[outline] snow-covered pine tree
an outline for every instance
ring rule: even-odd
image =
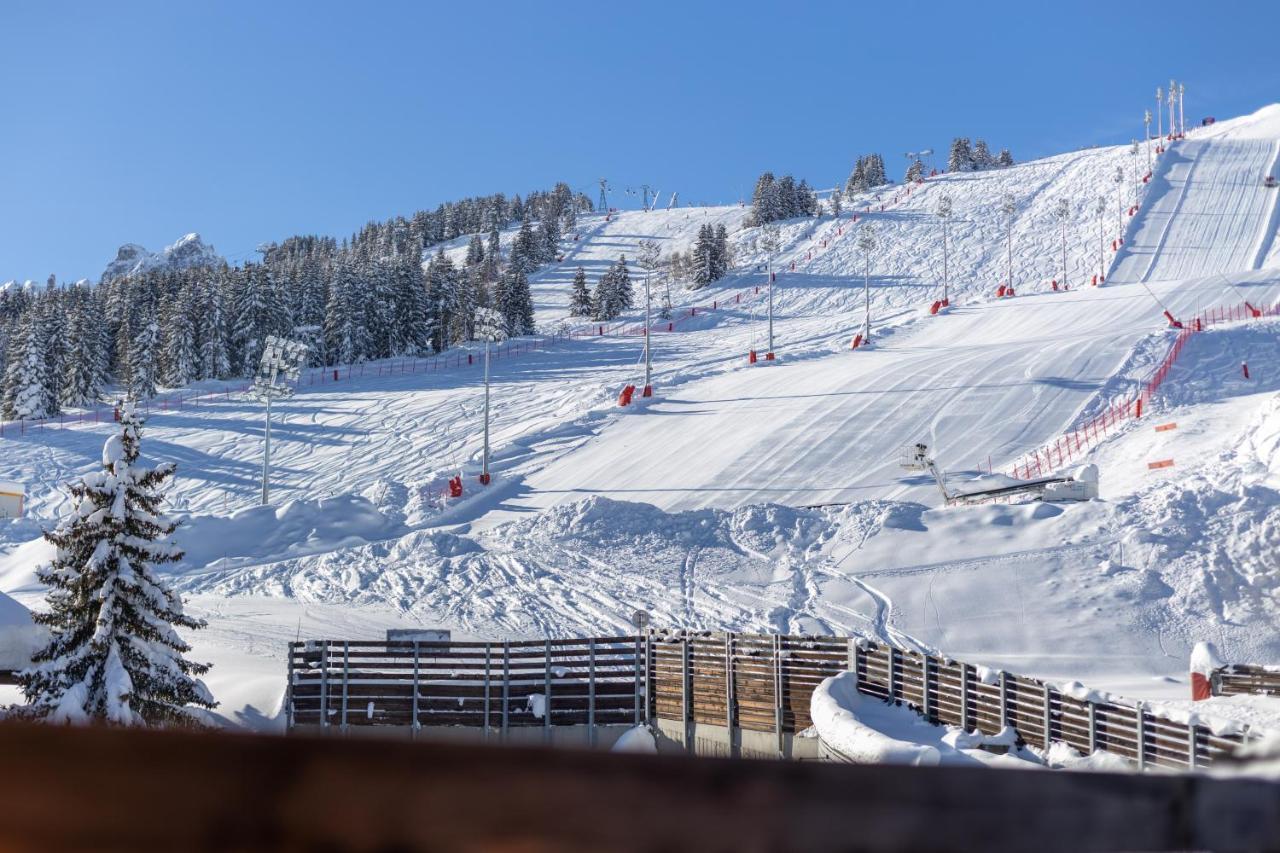
[[[972,154],[974,166],[975,170],[981,170],[993,167],[996,163],[995,159],[984,139],[979,139],[975,142]]]
[[[537,269],[540,261],[541,253],[537,238],[528,219],[521,223],[521,227],[514,240],[511,251],[509,261],[510,266],[519,268],[521,272],[527,275]]]
[[[397,257],[394,262],[397,316],[396,320],[397,350],[398,354],[415,356],[424,354],[430,351],[434,331],[429,311],[424,273],[415,253],[406,253]]]
[[[202,294],[199,298],[201,306],[200,374],[203,378],[223,379],[230,375],[231,367],[227,345],[228,331],[222,297],[213,283],[206,282]]]
[[[727,227],[722,223],[717,223],[713,233],[714,260],[713,269],[715,280],[725,277],[732,265],[732,258],[728,240]]]
[[[854,167],[846,182],[845,189],[845,194],[851,197],[867,189],[866,174],[866,166],[865,157],[857,157],[857,159]]]
[[[612,289],[616,303],[615,316],[625,310],[632,308],[634,304],[634,296],[631,278],[625,255],[619,257],[613,268],[614,280]]]
[[[697,238],[692,251],[692,282],[699,288],[703,287],[715,280],[715,237],[714,232],[710,224],[704,223],[699,229]]]
[[[868,187],[876,187],[888,183],[888,180],[882,156],[876,152],[867,156],[866,169],[866,180]]]
[[[500,291],[500,303],[497,307],[505,319],[508,334],[512,336],[531,334],[534,330],[534,319],[532,299],[527,277],[519,265],[513,264],[504,273]]]
[[[842,209],[842,193],[837,189],[831,193],[829,201],[829,208],[832,215],[838,217]]]
[[[772,172],[764,172],[757,180],[753,193],[752,202],[752,209],[749,220],[750,224],[754,226],[764,225],[779,218],[779,210],[776,179]]]
[[[34,619],[52,632],[50,643],[33,656],[33,666],[19,676],[30,715],[54,722],[103,722],[121,725],[162,726],[193,723],[192,706],[211,710],[217,704],[200,678],[210,667],[182,657],[191,649],[174,628],[199,629],[205,624],[184,614],[181,598],[154,575],[156,566],[181,560],[181,551],[167,539],[177,526],[161,513],[165,483],[175,470],[169,463],[151,469],[138,463],[141,422],[131,403],[122,409],[120,432],[107,440],[103,450],[103,469],[70,486],[72,511],[46,539],[57,548],[53,562],[36,570],[38,579],[49,586],[49,612],[34,614]]]
[[[474,266],[483,262],[485,257],[484,243],[479,234],[474,234],[469,242],[465,258],[465,265],[468,267]]]
[[[904,176],[904,183],[913,183],[925,177],[925,164],[919,159],[915,159],[909,166]]]
[[[581,265],[576,269],[572,285],[569,316],[582,317],[589,316],[592,311],[592,302],[591,293],[588,287],[585,269]]]
[[[460,281],[452,261],[441,248],[429,263],[426,278],[428,320],[433,332],[432,346],[438,351],[445,349],[453,342],[448,339],[452,319],[458,303],[458,292]]]
[[[973,157],[969,139],[965,137],[956,137],[951,144],[948,159],[947,171],[952,173],[972,171],[974,167]]]
[[[45,343],[42,336],[42,329],[35,311],[28,309],[19,321],[17,332],[9,345],[9,355],[4,384],[3,415],[8,420],[45,418],[52,414],[47,408]]]
[[[1010,151],[1008,148],[1002,148],[997,158],[996,165],[1000,167],[1006,167],[1013,166],[1015,163]]]
[[[549,264],[555,261],[559,254],[560,231],[559,226],[559,221],[557,216],[544,215],[541,221],[537,237],[539,253],[538,260],[540,264]]]
[[[101,391],[102,357],[99,346],[100,336],[86,309],[87,294],[81,294],[70,308],[67,329],[67,355],[64,361],[64,373],[61,388],[61,401],[64,406],[80,407],[89,405],[96,400]]]
[[[195,328],[191,312],[195,307],[194,295],[185,286],[179,293],[178,297],[167,304],[163,312],[164,324],[162,332],[164,363],[163,383],[172,387],[182,387],[197,379],[199,364],[195,335]]]
[[[143,319],[130,344],[128,351],[128,390],[130,398],[137,400],[145,400],[155,396],[157,389],[157,378],[159,370],[157,360],[160,332],[158,323],[153,319]]]

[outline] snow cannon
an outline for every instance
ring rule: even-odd
[[[1183,329],[1183,324],[1179,321],[1166,309],[1163,313],[1168,321],[1170,328]]]
[[[1194,646],[1189,663],[1190,677],[1193,701],[1201,701],[1210,698],[1217,692],[1215,682],[1219,677],[1219,673],[1226,665],[1212,642],[1199,642]]]

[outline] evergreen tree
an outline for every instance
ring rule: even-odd
[[[222,379],[231,375],[231,365],[227,346],[228,330],[221,296],[214,285],[206,285],[202,301],[202,332],[200,344],[200,375],[204,378]]]
[[[554,262],[559,255],[560,234],[558,217],[546,216],[541,220],[538,236],[538,245],[539,253],[538,260],[540,264],[549,264]]]
[[[868,189],[868,185],[866,177],[866,157],[859,157],[856,161],[855,165],[845,185],[845,193],[849,196],[853,196]]]
[[[717,280],[724,277],[728,272],[732,264],[732,260],[728,240],[727,227],[722,223],[718,223],[715,228],[713,236],[714,258],[713,270]],[[814,203],[816,204],[816,197]]]
[[[951,173],[973,171],[974,167],[974,162],[969,139],[965,137],[956,137],[951,144],[949,153],[947,170]]]
[[[9,356],[4,385],[3,414],[8,420],[45,418],[53,414],[47,407],[45,344],[39,322],[33,311],[28,311],[20,321],[17,333],[9,345]]]
[[[428,322],[433,332],[432,344],[437,351],[445,349],[452,343],[449,332],[454,317],[459,307],[459,293],[461,282],[451,259],[440,249],[430,263],[427,272],[427,310]]]
[[[502,278],[497,309],[503,315],[508,335],[515,336],[530,334],[534,331],[534,314],[531,294],[527,278],[521,267],[512,264]]]
[[[925,178],[925,164],[919,159],[915,159],[909,166],[904,176],[904,183],[914,183]]]
[[[128,349],[128,395],[135,400],[144,400],[156,396],[158,367],[156,362],[157,348],[159,341],[159,326],[155,320],[145,320],[141,324]]]
[[[588,316],[592,313],[592,298],[587,283],[587,276],[583,267],[579,266],[576,270],[573,281],[570,304],[570,315],[579,317]]]
[[[61,401],[63,405],[77,407],[90,405],[101,394],[102,356],[99,346],[101,338],[94,324],[88,315],[82,298],[71,308],[67,331],[67,357],[64,363],[64,375],[61,387]]]
[[[1002,148],[997,158],[996,165],[1000,167],[1009,167],[1015,165],[1014,160],[1008,148]]]
[[[513,243],[509,261],[509,265],[517,268],[526,275],[536,270],[540,262],[542,252],[537,238],[529,221],[525,219],[522,223]]]
[[[752,225],[762,225],[782,218],[779,204],[777,182],[772,172],[765,172],[758,179],[754,189],[752,201],[752,210],[749,220]]]
[[[53,562],[36,570],[39,580],[49,586],[49,612],[33,616],[53,634],[49,644],[33,656],[33,666],[19,678],[31,716],[57,722],[97,721],[122,725],[161,726],[193,722],[190,705],[210,709],[217,705],[200,678],[210,667],[182,657],[190,649],[174,628],[199,629],[205,624],[184,614],[181,598],[155,576],[155,566],[180,560],[183,553],[167,539],[177,526],[161,513],[165,482],[174,473],[172,464],[148,468],[138,464],[141,422],[130,403],[123,409],[120,432],[107,440],[103,452],[103,469],[70,486],[72,511],[46,539],[57,548]]]
[[[173,387],[182,387],[191,383],[198,375],[199,363],[193,318],[189,312],[195,305],[194,296],[184,289],[179,298],[167,306],[163,331],[164,367],[163,380],[166,385]]]
[[[975,170],[987,169],[993,167],[996,163],[995,159],[991,153],[985,140],[979,138],[975,144],[972,152],[972,156]]]
[[[484,242],[478,234],[472,236],[468,244],[467,252],[465,258],[465,264],[468,268],[484,262],[485,257]]]

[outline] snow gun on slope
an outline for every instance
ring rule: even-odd
[[[1098,497],[1098,474],[1096,465],[1085,465],[1072,474],[1061,474],[1030,480],[1020,480],[1002,475],[991,475],[984,477],[977,487],[952,490],[947,487],[945,476],[928,453],[927,445],[919,443],[903,448],[900,466],[909,471],[926,471],[931,474],[944,498],[945,505],[971,505],[1006,500],[1024,499],[1046,501],[1083,501]]]

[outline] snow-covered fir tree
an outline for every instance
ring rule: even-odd
[[[996,165],[996,161],[984,139],[979,138],[975,142],[972,153],[974,168],[978,170],[987,169]]]
[[[952,173],[974,171],[974,163],[970,140],[966,137],[955,137],[951,144],[948,159],[947,171]]]
[[[3,403],[3,415],[7,420],[45,418],[55,413],[48,409],[47,364],[42,325],[35,312],[29,312],[22,320],[9,346],[9,360],[5,376]]]
[[[587,277],[584,267],[578,266],[575,273],[572,285],[569,316],[582,317],[590,316],[592,312],[592,302],[591,293],[587,283]]]
[[[1007,148],[1002,148],[997,158],[996,165],[1000,167],[1009,167],[1015,165],[1014,160],[1009,149]]]
[[[157,354],[160,332],[158,323],[154,320],[142,320],[140,325],[130,344],[128,352],[128,392],[131,399],[144,400],[155,396],[157,390],[158,374]]]
[[[530,334],[534,331],[534,314],[531,294],[527,277],[519,265],[512,264],[504,274],[500,283],[496,308],[502,315],[505,321],[507,334],[511,336]]]
[[[908,167],[904,176],[904,183],[913,183],[920,180],[923,180],[926,175],[925,168],[925,164],[917,157]]]
[[[120,725],[169,726],[194,722],[193,708],[213,708],[217,704],[200,678],[210,667],[183,657],[191,649],[175,629],[199,629],[205,624],[184,614],[181,598],[156,576],[156,567],[182,559],[181,551],[167,539],[177,526],[161,513],[165,484],[175,469],[167,464],[149,468],[138,463],[141,421],[129,403],[122,410],[120,432],[105,441],[101,469],[70,486],[72,511],[46,539],[57,549],[52,562],[37,569],[38,579],[49,587],[47,612],[33,614],[36,621],[51,631],[51,641],[33,656],[33,666],[19,676],[30,716],[56,722],[102,722]]]

